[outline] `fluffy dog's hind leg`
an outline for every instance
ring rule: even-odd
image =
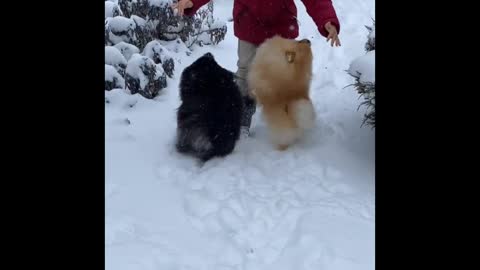
[[[284,106],[265,106],[263,109],[264,117],[266,118],[270,133],[270,138],[272,142],[276,145],[278,150],[284,150],[296,140],[298,136],[298,129],[292,119],[288,114],[286,110],[286,105]]]

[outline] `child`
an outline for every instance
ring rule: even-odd
[[[256,49],[263,41],[277,34],[285,38],[295,39],[298,35],[297,9],[293,0],[234,0],[233,14],[234,28],[234,33],[238,40],[237,83],[243,95],[246,109],[242,121],[242,133],[248,136],[252,117],[256,109],[255,101],[250,97],[246,80],[248,68],[255,55]],[[338,36],[340,28],[340,24],[333,6],[331,0],[302,0],[308,13],[315,23],[321,35],[327,38],[327,42],[331,40],[331,45],[341,46]],[[202,6],[211,0],[179,0],[178,3],[173,4],[172,8],[177,9],[180,16],[184,15],[191,16]]]

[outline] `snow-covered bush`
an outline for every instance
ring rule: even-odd
[[[121,42],[112,47],[114,47],[117,48],[125,58],[127,61],[130,60],[130,59],[133,54],[140,53],[140,50],[135,46],[134,45],[123,42]]]
[[[125,42],[135,44],[141,51],[147,43],[155,38],[166,41],[171,41],[179,38],[190,47],[194,44],[201,45],[217,44],[224,39],[227,30],[226,23],[213,18],[213,1],[209,2],[206,6],[200,8],[194,16],[177,16],[171,8],[173,0],[118,0],[118,6],[125,19],[131,18],[135,23],[136,31],[132,30],[133,26],[127,23],[126,19],[121,22],[118,20],[113,22],[110,32],[118,36],[120,22],[124,32],[129,33],[121,35]],[[116,44],[118,39],[113,38],[109,42]],[[135,32],[137,37],[131,37],[131,32]]]
[[[375,50],[375,23],[374,21],[373,27],[366,26],[369,32],[367,43],[366,42],[365,48],[367,52],[370,51]]]
[[[134,44],[136,40],[135,30],[136,26],[135,21],[129,18],[121,16],[117,16],[112,18],[107,18],[105,26],[107,34],[107,43],[113,45],[123,41],[127,43]]]
[[[124,16],[129,17],[132,15],[138,15],[136,16],[146,17],[148,10],[149,6],[148,5],[149,0],[118,0],[118,3],[121,9],[124,14]]]
[[[183,51],[190,56],[190,48],[195,44],[200,46],[217,44],[225,38],[227,28],[226,23],[213,17],[213,0],[198,10],[194,16],[178,16],[171,7],[173,0],[106,0],[105,5],[105,43],[106,49],[105,64],[113,66],[124,79],[126,87],[133,93],[139,93],[148,98],[153,98],[162,88],[166,87],[166,76],[172,77],[175,67],[175,59],[173,55],[179,51]],[[137,56],[135,61],[132,61],[132,55],[141,54],[152,62],[141,60]],[[123,56],[123,60],[117,53],[114,48]],[[137,72],[132,69],[140,69],[142,73]],[[134,73],[124,72],[129,69]],[[161,87],[156,90],[152,87]],[[124,62],[128,62],[127,67]]]
[[[122,13],[119,6],[115,3],[111,1],[105,1],[105,18],[112,17],[114,17],[122,15]]]
[[[227,30],[226,22],[214,19],[213,16],[213,2],[211,1],[205,6],[198,10],[195,15],[190,17],[186,16],[182,17],[174,16],[173,11],[169,8],[163,9],[161,15],[160,20],[156,27],[159,39],[164,40],[173,40],[180,38],[189,48],[196,44],[200,46],[207,45],[215,45],[222,41],[225,37]]]
[[[121,76],[125,76],[125,70],[127,66],[127,61],[120,51],[116,48],[111,46],[105,46],[105,64],[113,66]]]
[[[144,48],[148,42],[154,39],[154,31],[151,27],[149,23],[148,25],[146,20],[136,15],[132,15],[131,18],[135,23],[135,41],[133,44],[139,48]]]
[[[169,77],[173,77],[174,65],[174,61],[168,50],[156,40],[150,42],[146,45],[144,49],[143,54],[151,59],[156,63],[154,64],[161,64],[165,72]]]
[[[124,78],[121,76],[113,66],[105,64],[105,90],[109,91],[113,89],[122,88],[122,90],[125,86]]]
[[[375,21],[372,27],[367,27],[369,33],[367,42],[365,46],[367,53],[364,55],[355,59],[350,65],[348,73],[355,78],[355,82],[353,85],[357,91],[364,100],[359,106],[366,106],[367,110],[364,117],[364,123],[366,123],[375,129]]]
[[[145,97],[150,99],[156,97],[159,91],[167,86],[166,75],[161,65],[158,65],[153,62],[153,60],[145,56],[138,54],[134,54],[128,62],[126,70],[125,80],[126,88],[133,94],[138,93]]]

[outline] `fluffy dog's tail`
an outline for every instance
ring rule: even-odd
[[[314,108],[312,102],[308,99],[299,99],[291,102],[287,105],[288,109],[288,113],[295,122],[297,127],[304,130],[308,130],[313,128],[316,116]]]
[[[293,143],[302,135],[304,131],[310,129],[314,126],[315,118],[315,113],[314,108],[310,100],[306,99],[298,99],[282,105],[268,106],[263,106],[263,114],[266,119],[270,129],[272,142],[283,148]]]

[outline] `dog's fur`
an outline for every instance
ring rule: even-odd
[[[312,53],[309,40],[305,39],[299,41],[283,38],[279,36],[274,36],[260,45],[250,67],[248,78],[248,82],[252,97],[254,97],[262,108],[263,114],[269,128],[271,140],[279,150],[285,150],[303,135],[305,131],[313,127],[315,119],[315,111],[309,96],[309,91],[312,73]]]
[[[240,90],[234,80],[234,74],[218,65],[211,53],[207,53],[183,70],[180,81],[180,97],[182,103],[177,112],[177,138],[176,147],[179,152],[193,155],[204,162],[216,156],[226,156],[232,152],[240,135],[240,123],[243,106]]]

